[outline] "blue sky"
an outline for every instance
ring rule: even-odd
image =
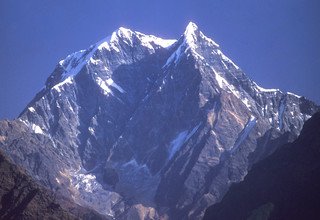
[[[284,91],[290,91],[307,97],[320,104],[320,74],[319,70],[320,62],[320,0],[265,0],[261,1],[253,0],[180,0],[174,1],[164,0],[160,1],[150,0],[112,0],[34,0],[30,1],[20,0],[0,0],[0,7],[0,118],[15,118],[42,87],[46,79],[59,61],[71,53],[86,48],[112,33],[112,31],[122,26],[148,34],[152,34],[165,38],[178,38],[183,32],[189,21],[194,21],[205,34],[216,41],[221,46],[222,50],[254,80],[260,85],[267,88],[279,88]]]

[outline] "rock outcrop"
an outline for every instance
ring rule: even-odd
[[[257,163],[248,174],[242,182],[233,185],[221,202],[209,208],[206,212],[204,219],[271,219],[275,219],[279,220],[284,219],[320,219],[320,214],[319,212],[320,206],[319,202],[320,198],[320,111],[306,122],[302,131],[298,139],[292,143],[284,145],[269,157]]]
[[[168,217],[172,219],[200,219],[207,207],[220,201],[228,190],[231,184],[243,180],[252,165],[271,154],[280,146],[295,139],[299,134],[305,121],[320,109],[314,103],[302,97],[275,89],[264,89],[251,80],[243,71],[222,53],[220,46],[201,32],[195,24],[190,23],[181,37],[177,40],[166,40],[126,29],[121,27],[110,36],[87,49],[70,55],[59,63],[46,82],[45,86],[28,105],[15,121],[0,121],[0,147],[18,164],[26,168],[29,174],[54,191],[57,188],[80,205],[90,207],[103,215],[118,219],[125,218],[129,215],[148,216],[155,218]]]

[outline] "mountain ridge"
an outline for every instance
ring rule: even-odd
[[[269,157],[257,163],[248,174],[245,178],[243,182],[233,185],[221,202],[207,209],[204,219],[304,219],[319,219],[319,206],[317,202],[319,199],[319,169],[319,149],[320,145],[319,132],[320,113],[318,112],[306,122],[298,138],[292,143],[287,144],[279,149]]]
[[[219,201],[227,191],[231,183],[241,181],[253,164],[274,152],[279,146],[295,139],[299,134],[303,124],[320,107],[305,98],[271,89],[264,89],[248,78],[242,70],[223,54],[218,44],[204,35],[194,23],[190,23],[181,37],[176,41],[167,41],[122,28],[118,29],[111,36],[88,49],[68,57],[59,63],[46,82],[46,87],[39,92],[10,126],[1,126],[0,135],[4,136],[1,146],[16,163],[25,167],[30,174],[40,179],[44,185],[53,188],[61,185],[66,194],[81,205],[90,207],[103,214],[116,218],[125,218],[133,213],[145,214],[154,219],[168,216],[173,219],[199,219],[203,216],[205,208]],[[10,150],[10,146],[15,146],[15,151]]]

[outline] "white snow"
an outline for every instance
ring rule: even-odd
[[[89,127],[88,130],[92,136],[93,135],[94,135],[95,132],[93,128],[91,127]]]
[[[99,77],[97,77],[96,81],[97,83],[103,91],[104,95],[107,95],[111,93],[112,95],[112,93],[106,82],[106,81],[103,80]]]
[[[305,120],[307,120],[311,118],[313,116],[309,115],[305,115]]]
[[[96,80],[97,83],[103,91],[104,93],[104,95],[112,94],[113,96],[112,90],[111,92],[110,86],[113,87],[119,91],[119,92],[123,93],[127,92],[126,91],[112,80],[112,78],[106,79],[108,80],[103,80],[99,77],[97,77]]]
[[[219,54],[220,56],[222,59],[222,60],[231,64],[237,69],[240,69],[233,61],[223,54],[221,50],[218,49],[217,52],[218,56]],[[225,65],[224,62],[223,64]],[[225,67],[227,68],[226,65]]]
[[[164,48],[167,48],[173,45],[177,40],[173,39],[164,39],[155,37],[152,35],[148,35],[149,40],[154,42],[157,45],[159,45]]]
[[[113,87],[117,89],[119,92],[124,93],[125,93],[125,90],[117,84],[110,78],[107,80],[107,83],[108,85]]]
[[[96,61],[92,56],[90,59],[90,63],[95,64],[93,65],[97,65],[101,63],[102,63],[102,61],[98,59]]]
[[[249,108],[252,106],[249,104],[249,100],[246,98],[240,100]]]
[[[185,32],[184,31],[185,41],[186,43],[192,46],[194,45],[196,39],[196,35],[195,33],[198,29],[197,25],[192,22],[190,22],[187,26]]]
[[[37,125],[36,124],[32,124],[31,127],[33,131],[37,134],[44,134],[43,130]]]
[[[132,46],[133,44],[132,40],[133,32],[129,29],[123,28],[125,27],[120,27],[117,31],[118,36],[122,37],[123,38],[127,41],[128,44]]]
[[[120,52],[119,46],[117,33],[115,32],[113,32],[112,35],[105,38],[96,44],[98,45],[97,48],[99,50],[105,49],[109,51],[113,51]]]
[[[295,94],[290,92],[287,92],[288,95],[290,95],[294,96],[298,98],[301,98],[301,96]]]
[[[266,89],[259,86],[255,83],[254,84],[259,92],[280,92],[280,90],[278,89]]]
[[[178,46],[180,47],[170,56],[166,62],[166,64],[162,67],[165,68],[171,64],[172,62],[176,65],[179,61],[181,57],[182,53],[183,54],[182,50],[182,46]]]
[[[180,133],[179,133],[177,137],[172,141],[170,146],[169,149],[169,154],[168,159],[170,160],[186,141],[186,138],[188,134],[188,131],[184,131]]]
[[[201,123],[200,123],[189,132],[188,130],[180,132],[173,141],[171,141],[168,151],[168,160],[171,160],[176,153],[177,152],[178,152],[183,145],[183,144],[187,142],[198,129],[200,127]]]
[[[74,110],[70,104],[69,107],[68,107],[71,112],[74,112]]]
[[[69,77],[67,78],[61,82],[52,87],[52,89],[53,89],[60,93],[61,91],[62,88],[63,90],[63,86],[68,84],[72,84],[73,79],[71,78],[73,77]]]
[[[62,75],[62,81],[63,81],[68,78],[73,76],[80,72],[80,71],[88,62],[93,55],[96,50],[96,48],[95,46],[91,46],[88,50],[81,50],[70,55],[64,60],[60,61],[59,63],[64,70],[64,72]]]
[[[81,71],[82,68],[89,62],[95,65],[99,64],[103,61],[94,58],[93,56],[97,50],[105,49],[109,51],[114,50],[112,51],[120,52],[119,42],[120,38],[125,42],[132,46],[133,44],[133,34],[141,41],[141,45],[150,49],[152,53],[159,47],[165,48],[169,47],[176,42],[176,40],[159,38],[152,35],[146,35],[139,32],[132,31],[125,28],[121,27],[115,31],[109,36],[103,39],[94,45],[90,46],[88,50],[81,50],[72,54],[68,56],[63,60],[59,62],[60,66],[64,69],[64,73],[62,75],[62,80],[58,85],[62,86],[67,79],[69,83],[72,77]],[[59,92],[61,91],[58,87],[54,86],[54,88]]]
[[[78,190],[83,189],[84,191],[92,193],[94,190],[98,185],[96,181],[96,177],[94,175],[90,174],[78,174],[74,175],[75,178],[77,183],[75,184],[75,188]]]
[[[202,60],[205,58],[197,52],[196,49],[197,49],[196,40],[197,40],[196,31],[198,31],[198,27],[194,23],[190,22],[187,27],[183,35],[184,37],[184,41],[177,49],[168,59],[166,63],[163,67],[164,68],[165,68],[171,64],[173,62],[176,66],[179,61],[183,54],[184,54],[189,50],[191,51],[193,55]],[[199,32],[201,38],[204,38],[209,42],[217,47],[220,46],[217,44],[212,40],[206,37],[201,33],[203,32]]]
[[[119,29],[114,32],[113,32],[111,36],[106,38],[98,43],[98,49],[100,50],[104,48],[110,51],[113,49],[114,50],[118,52],[120,52],[119,45],[119,38],[123,39],[128,45],[132,46],[133,44],[133,36],[135,35],[140,41],[142,46],[146,47],[152,51],[154,52],[155,48],[156,47],[160,47],[165,48],[169,47],[176,42],[176,40],[159,38],[152,35],[146,35],[136,31],[133,31],[129,29],[122,27],[119,28]]]
[[[222,63],[226,70],[227,68],[228,70],[228,68],[225,62],[223,60]]]
[[[29,126],[29,122],[21,119],[22,118],[17,119],[19,120],[25,124],[27,126]]]
[[[220,88],[223,89],[227,88],[229,84],[224,78],[219,75],[221,74],[219,74],[213,69],[212,69],[214,73],[215,77],[216,80]]]
[[[232,153],[234,153],[243,142],[248,136],[256,124],[257,120],[254,116],[251,116],[248,122],[245,126],[243,130],[241,131],[239,135],[240,135],[237,139],[234,145],[230,151]]]
[[[214,72],[215,78],[220,88],[224,90],[229,89],[229,91],[233,93],[238,99],[240,99],[242,103],[246,105],[247,108],[250,108],[251,106],[248,98],[246,97],[242,97],[242,96],[239,91],[237,91],[235,87],[231,84],[229,84],[225,78],[224,78],[212,68],[213,72]]]
[[[138,36],[140,40],[142,45],[152,50],[154,50],[155,49],[153,45],[152,44],[159,46],[163,48],[167,48],[174,44],[177,41],[171,39],[167,40],[153,36],[154,35],[145,35],[139,32],[134,32],[139,35]]]
[[[35,112],[35,109],[33,107],[29,107],[28,110],[33,113]]]

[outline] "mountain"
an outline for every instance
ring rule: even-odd
[[[243,180],[252,165],[270,155],[280,146],[297,138],[305,121],[320,109],[317,105],[303,97],[273,89],[264,89],[251,80],[239,67],[223,54],[219,45],[204,35],[194,23],[190,23],[181,37],[177,40],[166,40],[120,27],[108,37],[86,49],[72,54],[60,61],[46,82],[44,87],[26,107],[15,121],[0,121],[0,146],[12,159],[17,164],[26,168],[29,174],[46,186],[53,190],[58,186],[61,193],[68,196],[81,206],[89,207],[104,215],[117,219],[157,219],[161,218],[180,219],[200,219],[207,207],[220,201],[228,190],[231,184]]]
[[[63,196],[53,192],[53,191],[47,189],[40,185],[25,173],[24,170],[14,165],[0,150],[0,178],[1,182],[0,193],[1,202],[0,209],[0,219],[10,220],[11,219],[71,219],[69,220],[78,219],[105,219],[104,217],[93,211],[77,205]]]
[[[243,182],[233,185],[221,202],[208,209],[204,219],[311,219],[319,219],[320,216],[319,211],[320,207],[319,203],[320,197],[320,111],[305,123],[299,138],[290,144],[286,144],[269,157],[257,163],[248,174],[245,178]]]

